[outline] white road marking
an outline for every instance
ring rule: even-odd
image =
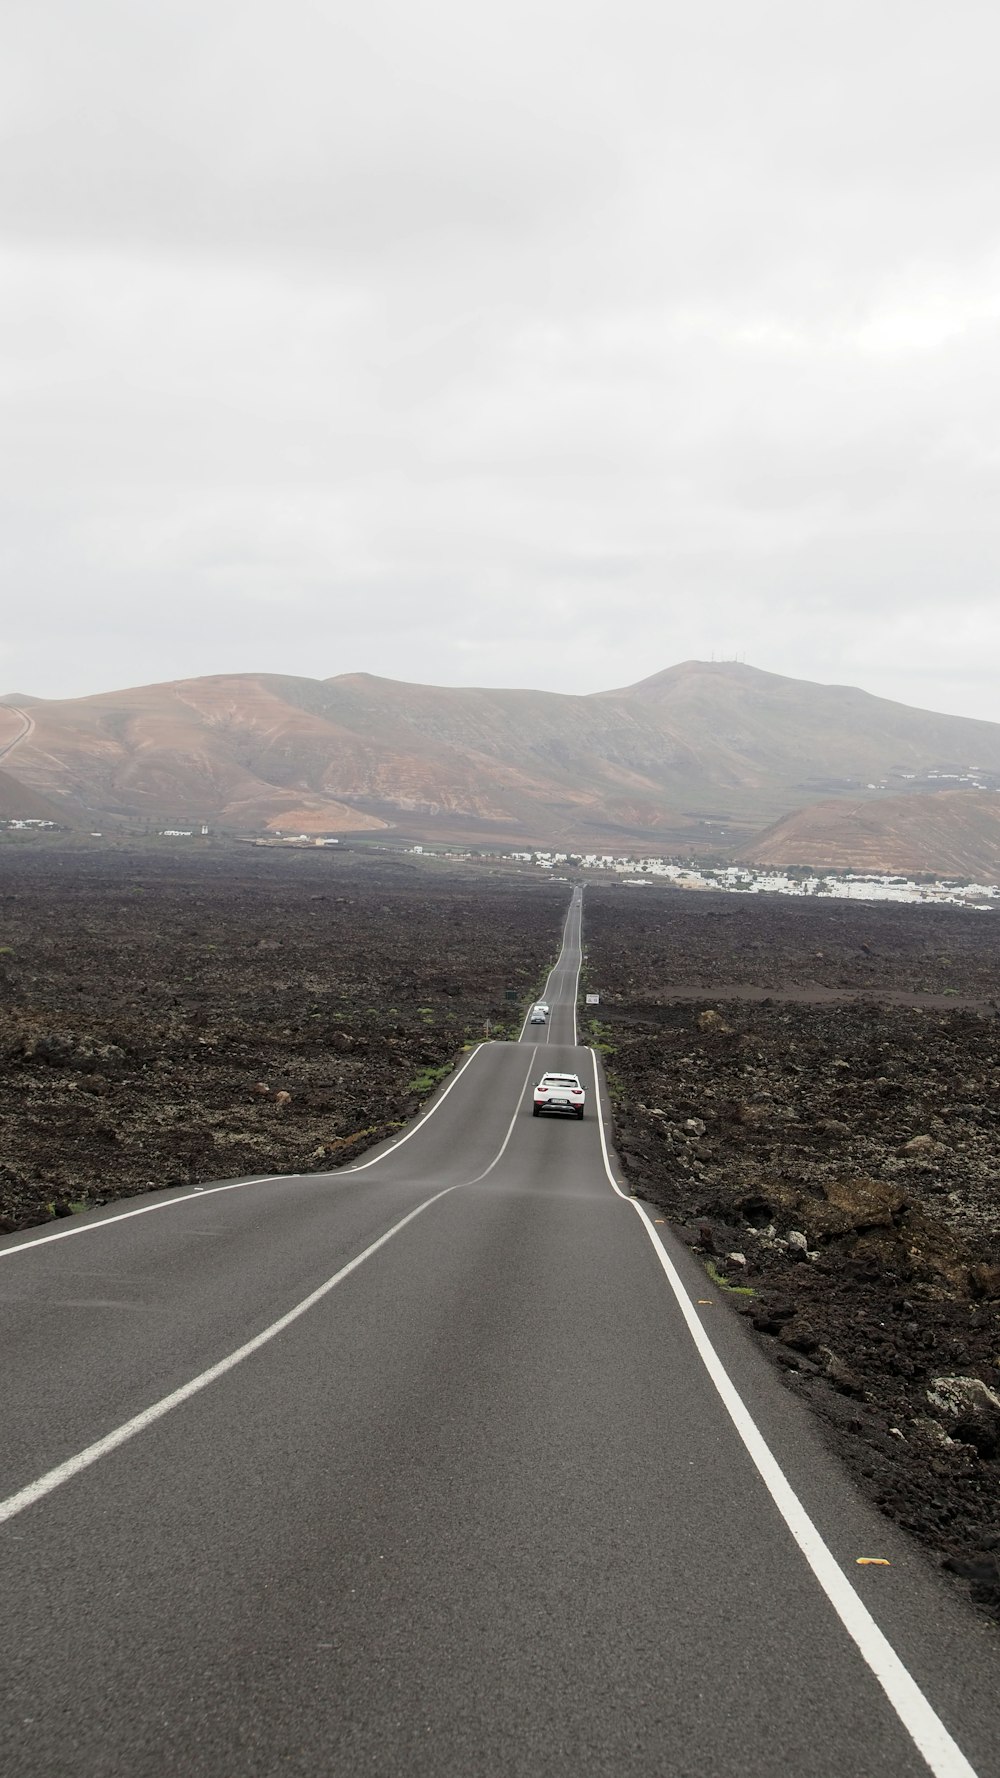
[[[577,944],[578,954],[578,963],[576,973],[572,1003],[573,1029],[573,1046],[578,1045],[577,1012],[578,1008],[579,986],[583,958],[582,951],[582,892],[581,890],[579,903],[580,915],[578,922]]]
[[[113,1216],[92,1221],[80,1222],[53,1233],[39,1236],[10,1247],[0,1248],[0,1260],[11,1258],[48,1243],[105,1229],[131,1218],[173,1208],[191,1201],[195,1195],[208,1196],[265,1183],[284,1183],[304,1177],[300,1174],[268,1176],[232,1182],[212,1187],[196,1187],[185,1195],[119,1213]]]
[[[974,1770],[861,1600],[794,1492],[719,1357],[652,1222],[641,1204],[621,1189],[612,1172],[605,1133],[596,1052],[591,1051],[601,1147],[606,1175],[615,1193],[630,1204],[642,1220],[698,1352],[736,1430],[785,1523],[829,1601],[935,1778],[977,1778]]]
[[[503,1157],[514,1130],[535,1059],[531,1059],[506,1133],[495,1158],[479,1176],[444,1189],[421,1203],[316,1290],[263,1331],[210,1368],[0,1503],[0,1524],[5,1522],[120,1446],[242,1362],[298,1319],[419,1215],[447,1195],[480,1182],[488,1176]],[[49,1242],[105,1228],[118,1222],[190,1201],[195,1195],[208,1196],[254,1184],[270,1183],[267,1177],[206,1188],[198,1187],[182,1197],[124,1212],[117,1216],[57,1232],[0,1252],[0,1259]],[[418,1132],[435,1112],[484,1046],[476,1046],[428,1111],[404,1136],[370,1161],[341,1171],[352,1174],[378,1163]],[[278,1178],[315,1177],[316,1175],[274,1176]]]
[[[648,1215],[639,1202],[621,1190],[612,1173],[605,1132],[596,1053],[592,1053],[599,1136],[606,1175],[615,1193],[634,1208],[644,1225],[699,1354],[733,1424],[798,1547],[837,1614],[935,1778],[977,1778],[974,1771],[849,1582],[795,1494],[719,1358]],[[507,1131],[493,1162],[475,1179],[450,1186],[426,1199],[284,1315],[226,1357],[0,1503],[0,1524],[9,1520],[121,1446],[244,1361],[298,1320],[422,1213],[451,1193],[479,1183],[500,1163],[513,1133],[531,1072],[530,1064]],[[51,1234],[0,1252],[1,1258],[47,1242],[89,1232],[129,1218],[190,1201],[192,1194]],[[428,1113],[394,1148],[423,1126],[477,1053],[473,1052]],[[195,1190],[205,1196],[267,1181],[262,1178]]]
[[[534,1070],[533,1060],[529,1066],[522,1083],[522,1087],[518,1095],[514,1111],[502,1144],[494,1159],[484,1171],[473,1180],[462,1183],[462,1187],[456,1187],[451,1189],[463,1189],[481,1182],[493,1169],[503,1157],[512,1135],[520,1112],[523,1099],[531,1076]]]
[[[253,1185],[283,1182],[301,1178],[321,1178],[323,1174],[263,1176],[206,1187],[199,1185],[186,1194],[151,1205],[145,1205],[96,1220],[76,1222],[71,1226],[52,1233],[36,1236],[8,1247],[0,1247],[0,1261],[52,1242],[79,1236],[102,1230],[134,1217],[173,1208],[191,1201],[194,1196],[205,1196],[242,1189]],[[456,1071],[445,1088],[430,1107],[405,1134],[369,1161],[337,1170],[338,1177],[352,1174],[375,1165],[416,1135],[436,1112],[466,1069],[485,1046],[481,1044],[476,1046]],[[530,1007],[521,1032],[523,1038],[530,1012]],[[574,1044],[576,1040],[575,1005],[574,1001]],[[572,902],[566,923],[572,912]]]
[[[6,1522],[127,1442],[241,1363],[297,1320],[419,1215],[455,1187],[450,1187],[424,1201],[319,1287],[259,1334],[186,1383],[4,1500],[0,1504],[0,1524]]]
[[[482,1051],[485,1045],[479,1044],[454,1073],[445,1089],[429,1108],[403,1136],[394,1141],[378,1155],[365,1162],[338,1170],[338,1176],[349,1175],[368,1168],[385,1159],[419,1132],[440,1107],[469,1065]]]
[[[145,1205],[94,1221],[79,1222],[53,1233],[35,1237],[10,1247],[0,1249],[0,1261],[48,1243],[105,1229],[130,1218],[176,1207],[189,1202],[196,1196],[206,1196],[243,1189],[251,1185],[285,1183],[302,1178],[317,1179],[324,1177],[323,1173],[264,1176],[207,1187],[196,1186],[186,1194],[151,1205]],[[455,1073],[442,1093],[406,1134],[393,1143],[389,1149],[365,1163],[337,1170],[337,1177],[360,1171],[375,1164],[415,1135],[434,1114],[466,1068],[484,1046],[478,1045]]]
[[[0,1502],[0,1524],[5,1523],[117,1449],[249,1358],[310,1310],[428,1208],[455,1191],[466,1189],[486,1178],[503,1157],[514,1130],[531,1073],[529,1065],[503,1143],[489,1166],[473,1179],[447,1187],[422,1202],[301,1301],[257,1335],[183,1385]]]
[[[547,1000],[554,997],[550,984],[562,965],[563,954],[567,943],[567,931],[575,908],[578,904],[582,911],[582,892],[579,904],[572,897],[564,924],[559,958],[548,975],[542,997]],[[577,1026],[576,1011],[579,987],[579,980],[582,967],[582,941],[578,930],[578,943],[579,957],[572,1003],[573,1015],[573,1046],[577,1046]],[[529,1005],[517,1042],[523,1042],[533,1006]],[[551,1014],[546,1021],[545,1045],[551,1044]]]

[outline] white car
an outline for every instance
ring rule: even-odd
[[[578,1076],[574,1074],[550,1072],[543,1075],[534,1088],[533,1103],[533,1117],[545,1112],[574,1115],[579,1119],[583,1119],[586,1095]]]
[[[533,1025],[540,1024],[544,1025],[547,1021],[547,1009],[537,1005],[531,1009],[529,1017],[529,1023]]]

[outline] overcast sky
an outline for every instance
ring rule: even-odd
[[[321,676],[359,670],[434,683],[533,686],[580,693],[628,683],[683,659],[731,656],[792,676],[849,683],[914,704],[1000,720],[1000,13],[995,0],[373,0],[350,6],[327,0],[5,0],[0,37],[0,446],[2,461],[0,688],[61,697],[207,672],[265,670]]]

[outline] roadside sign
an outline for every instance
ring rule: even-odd
[[[505,1000],[509,1002],[516,1002],[519,998],[519,990],[512,988],[507,988],[505,991]]]
[[[589,1005],[596,1005],[600,1004],[600,995],[588,993],[585,998],[586,1004]]]

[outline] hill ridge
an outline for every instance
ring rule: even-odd
[[[631,850],[728,855],[796,810],[830,797],[871,801],[961,784],[1000,785],[1000,724],[924,711],[859,690],[801,681],[736,662],[688,661],[614,691],[568,694],[525,688],[444,687],[355,672],[320,678],[262,672],[205,675],[63,700],[31,700],[32,731],[16,743],[17,777],[39,794],[103,820],[194,820],[241,830],[390,834],[401,840],[443,839],[509,846],[536,843],[569,850]],[[0,748],[18,733],[17,718],[0,708]]]

